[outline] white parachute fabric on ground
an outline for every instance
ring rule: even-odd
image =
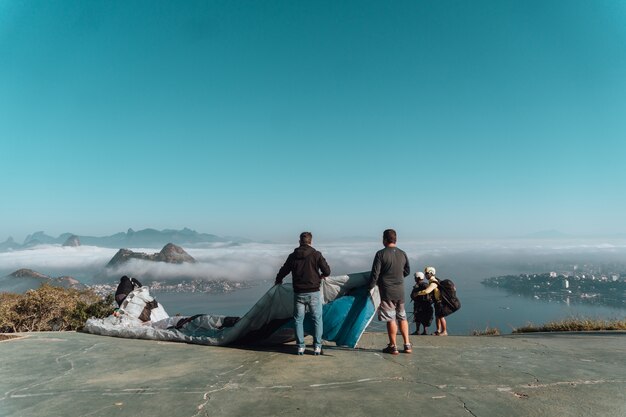
[[[246,314],[234,323],[233,318],[216,315],[201,315],[189,317],[167,317],[160,320],[143,323],[127,314],[123,314],[119,317],[110,316],[104,319],[88,319],[83,330],[89,333],[119,337],[174,341],[211,345],[246,344],[272,344],[289,342],[295,339],[292,322],[293,314],[293,289],[290,283],[271,287]],[[354,346],[373,317],[380,300],[377,288],[367,291],[369,272],[327,277],[322,283],[321,289],[325,304],[341,301],[331,309],[325,308],[324,325],[334,326],[332,340],[341,341],[343,345]],[[359,293],[361,303],[355,303],[350,294]],[[345,320],[350,320],[355,323],[347,325]],[[179,323],[186,323],[178,328]],[[367,302],[363,302],[364,294]]]
[[[155,300],[149,293],[149,288],[144,286],[134,290],[125,298],[120,307],[120,311],[127,316],[138,320],[147,305]],[[154,322],[169,318],[169,316],[161,304],[158,302],[158,306],[150,310],[150,321]]]
[[[354,289],[368,286],[370,279],[370,271],[366,272],[354,273],[348,275],[334,276],[330,276],[322,281],[321,290],[324,297],[324,303],[328,303],[333,301],[336,299],[345,295]],[[376,306],[380,305],[380,295],[376,287],[375,290],[370,293]]]

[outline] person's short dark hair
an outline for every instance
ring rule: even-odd
[[[386,229],[383,234],[383,241],[387,243],[390,243],[395,244],[397,240],[397,235],[395,230],[393,229]]]
[[[304,244],[311,245],[312,241],[312,234],[309,232],[302,232],[300,235],[300,244]]]

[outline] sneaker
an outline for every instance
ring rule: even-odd
[[[317,355],[321,355],[323,354],[321,346],[316,346],[314,350],[314,355],[319,356]]]
[[[388,353],[394,355],[400,354],[399,353],[397,347],[394,345],[389,344],[389,345],[381,351],[384,353]]]
[[[412,344],[410,343],[406,344],[404,344],[404,348],[403,352],[408,354],[412,353]]]
[[[297,351],[297,355],[304,355],[305,349],[304,347],[298,347]]]

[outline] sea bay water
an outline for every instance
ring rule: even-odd
[[[610,307],[542,300],[508,293],[503,290],[486,287],[460,278],[455,280],[458,295],[462,303],[462,308],[447,318],[449,334],[466,335],[475,330],[483,330],[487,327],[497,327],[503,334],[511,333],[513,329],[532,323],[537,325],[552,321],[570,318],[625,319],[626,310]],[[155,295],[157,299],[166,309],[170,315],[214,314],[219,315],[242,316],[252,307],[271,286],[271,283],[264,282],[259,285],[225,294],[183,293],[159,293]],[[385,324],[374,318],[367,331],[385,331]],[[407,311],[410,317],[412,305],[408,296],[411,287],[406,284]],[[434,322],[429,331],[435,331]],[[415,327],[414,323],[410,324],[412,332]],[[405,281],[413,281],[409,276]]]

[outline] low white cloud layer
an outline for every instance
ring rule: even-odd
[[[146,276],[166,280],[170,278],[183,276],[199,279],[222,279],[241,280],[272,279],[295,245],[250,243],[234,246],[217,246],[209,248],[184,248],[198,262],[194,264],[172,264],[133,260],[114,268],[106,270],[105,266],[118,250],[91,246],[65,247],[52,245],[40,246],[26,250],[0,253],[0,274],[5,275],[21,268],[28,268],[51,276],[70,275],[78,272],[78,276],[100,276],[116,278],[122,275]],[[484,259],[521,259],[528,260],[539,255],[544,256],[623,256],[626,252],[626,242],[582,242],[472,241],[454,241],[450,242],[406,242],[398,245],[409,255],[413,269],[424,267],[423,262],[444,262],[450,258],[479,260]],[[335,275],[369,270],[375,253],[382,246],[379,242],[364,243],[337,243],[315,246],[323,253]],[[156,250],[139,248],[132,250],[152,253]]]
[[[44,273],[47,271],[66,271],[99,269],[104,267],[117,251],[116,249],[102,248],[90,246],[69,247],[65,247],[58,245],[42,245],[29,249],[0,253],[0,271],[8,272],[12,272],[18,269],[25,268],[32,269]]]

